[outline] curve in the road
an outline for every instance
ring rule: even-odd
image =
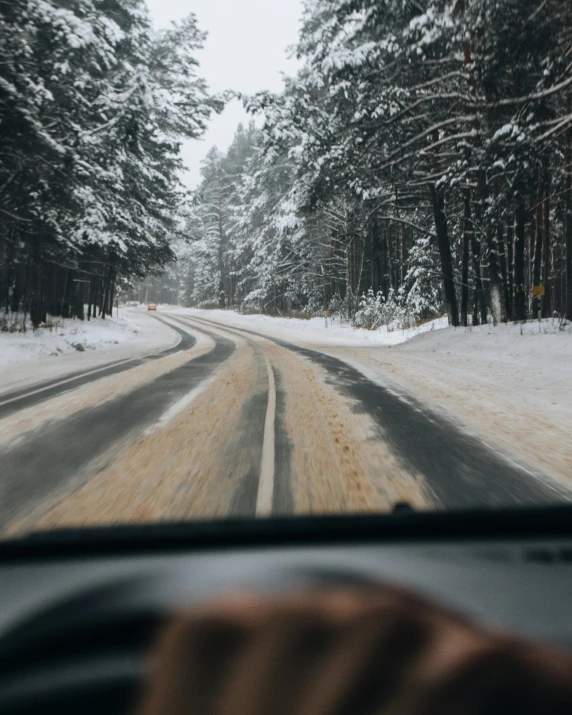
[[[201,332],[211,337],[215,344],[212,350],[157,378],[150,383],[95,407],[84,409],[35,433],[21,445],[0,453],[0,471],[2,478],[0,485],[0,527],[31,508],[59,488],[68,485],[93,460],[99,457],[115,445],[128,446],[133,435],[154,422],[179,399],[209,377],[218,366],[231,356],[235,348],[235,342],[202,328]]]
[[[390,390],[364,376],[361,372],[338,358],[254,331],[193,316],[194,321],[238,334],[246,334],[263,338],[303,356],[320,365],[330,377],[330,384],[342,394],[354,401],[379,425],[396,455],[406,468],[424,475],[433,494],[436,508],[453,508],[496,507],[515,505],[537,505],[572,500],[572,492],[546,476],[531,472],[498,453],[480,440],[462,431],[449,419],[429,409],[422,403],[409,396],[406,401]]]
[[[128,370],[151,361],[155,360],[192,348],[197,340],[189,333],[156,316],[151,316],[168,326],[180,336],[179,340],[174,346],[158,352],[105,364],[97,368],[75,372],[63,378],[58,378],[26,388],[5,394],[0,397],[0,419],[20,410],[29,407],[93,381]]]
[[[273,512],[273,503],[275,498],[276,462],[276,431],[275,427],[277,396],[275,375],[272,366],[256,341],[243,335],[238,336],[249,345],[253,352],[254,364],[258,374],[254,391],[242,406],[236,434],[230,436],[229,450],[244,451],[244,445],[248,445],[248,457],[249,467],[235,486],[230,506],[229,516],[270,516]],[[184,325],[199,329],[192,319],[184,317],[169,316]],[[223,333],[228,332],[222,328]]]

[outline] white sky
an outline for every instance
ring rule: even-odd
[[[231,89],[250,94],[263,90],[279,91],[282,86],[281,73],[294,74],[297,66],[296,60],[287,58],[286,48],[296,43],[301,12],[301,0],[146,0],[153,21],[157,27],[164,27],[192,12],[196,14],[200,28],[209,33],[203,50],[197,55],[201,65],[200,72],[214,92]],[[213,118],[202,140],[187,142],[182,151],[189,170],[184,182],[193,189],[200,180],[200,162],[213,144],[224,151],[230,144],[239,121],[247,124],[249,118],[239,101],[233,100],[222,113]]]

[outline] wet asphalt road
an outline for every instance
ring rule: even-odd
[[[175,345],[164,350],[140,357],[112,362],[99,367],[85,371],[78,371],[67,376],[37,384],[30,388],[24,388],[3,394],[0,398],[0,419],[27,407],[34,405],[98,379],[122,372],[151,361],[156,360],[192,347],[196,342],[195,338],[186,331],[171,325],[170,327],[178,334],[180,339]],[[169,324],[157,316],[153,316],[162,323]]]
[[[97,406],[85,408],[30,433],[20,444],[0,450],[0,527],[4,527],[55,493],[65,494],[93,478],[181,398],[209,378],[216,380],[221,366],[233,356],[238,340],[248,346],[256,379],[236,418],[237,427],[226,441],[227,455],[248,450],[248,459],[240,480],[232,485],[221,482],[220,490],[230,490],[228,516],[256,516],[263,468],[271,490],[272,514],[290,514],[296,512],[292,466],[293,441],[285,417],[290,385],[277,364],[268,368],[273,379],[274,401],[270,434],[268,433],[270,382],[266,375],[267,347],[270,343],[320,368],[328,384],[351,406],[353,413],[366,415],[376,424],[380,437],[389,447],[404,471],[423,475],[428,508],[494,507],[546,503],[572,499],[571,493],[542,474],[532,473],[489,448],[486,444],[460,430],[457,426],[413,398],[404,399],[337,358],[248,330],[228,327],[213,321],[169,315],[170,325],[182,338],[175,347],[150,356],[107,365],[100,369],[72,375],[65,381],[59,380],[6,396],[0,401],[0,419],[88,383],[178,351],[192,349],[196,341],[193,333],[206,335],[214,342],[212,349],[144,385]],[[260,467],[266,442],[271,443],[273,467]]]
[[[443,508],[499,507],[513,504],[532,505],[572,498],[572,494],[541,474],[532,472],[499,455],[484,443],[460,430],[454,423],[411,398],[404,399],[390,390],[370,380],[355,368],[337,358],[241,328],[240,332],[263,337],[318,364],[326,370],[329,383],[354,402],[355,409],[367,412],[379,426],[398,457],[405,467],[425,475],[437,506]],[[214,322],[198,319],[206,325],[217,325]]]
[[[0,454],[0,527],[16,515],[67,483],[71,484],[90,462],[101,455],[104,459],[96,465],[96,470],[102,469],[106,464],[105,454],[113,447],[129,440],[134,431],[154,422],[183,395],[206,379],[220,363],[227,359],[234,349],[234,342],[215,336],[215,346],[212,351],[186,364],[127,394],[95,407],[84,409],[39,431],[14,449],[8,450]],[[196,340],[185,331],[173,328],[182,335],[182,347],[191,347]],[[45,400],[43,393],[37,393],[37,402]],[[85,384],[90,376],[78,377]],[[102,377],[97,373],[91,380]],[[173,353],[175,347],[164,352]]]

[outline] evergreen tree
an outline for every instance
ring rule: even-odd
[[[44,321],[47,314],[84,317],[84,304],[88,304],[88,319],[97,309],[103,317],[112,308],[116,283],[143,275],[173,259],[170,241],[177,234],[178,216],[184,195],[179,179],[181,139],[199,137],[211,113],[221,108],[221,101],[209,96],[204,81],[198,77],[195,53],[204,39],[193,16],[157,34],[151,27],[143,0],[18,0],[0,5],[0,194],[3,221],[0,225],[0,286],[3,310],[29,313],[34,324]]]

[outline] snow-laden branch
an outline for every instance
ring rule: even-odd
[[[500,107],[529,103],[534,101],[543,99],[559,92],[572,84],[572,76],[559,83],[540,92],[531,93],[531,94],[518,97],[501,99],[494,102],[486,103],[479,105],[481,107],[487,109],[494,109]]]
[[[552,128],[534,139],[534,142],[537,143],[544,141],[550,137],[554,134],[558,134],[562,130],[566,128],[570,124],[572,124],[572,113],[571,113],[560,119],[556,125]]]
[[[33,223],[33,220],[22,217],[19,216],[1,207],[0,208],[0,212],[1,212],[17,221],[22,222],[29,223]]]

